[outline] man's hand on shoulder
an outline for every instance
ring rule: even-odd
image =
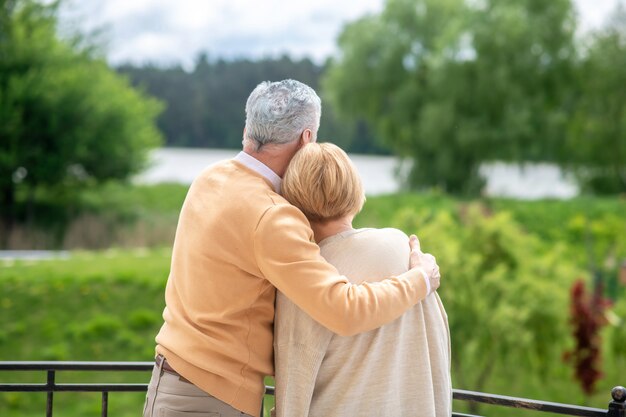
[[[411,249],[410,256],[410,269],[417,269],[421,271],[424,277],[427,286],[428,294],[437,290],[440,284],[440,274],[439,267],[434,256],[428,253],[423,253],[421,250],[420,243],[418,239],[415,235],[411,235],[409,241]]]

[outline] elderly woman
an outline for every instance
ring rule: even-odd
[[[436,417],[451,416],[450,343],[447,316],[438,294],[434,292],[398,319],[376,330],[349,337],[338,336],[316,322],[283,295],[276,294],[275,339],[276,413],[278,417],[384,416],[395,417],[409,416]],[[361,209],[365,199],[361,181],[355,168],[345,153],[336,146],[328,143],[312,143],[301,149],[291,161],[282,184],[284,197],[302,211],[309,220],[323,257],[354,283],[358,283],[357,277],[375,281],[408,271],[409,238],[401,231],[394,229],[353,228],[352,220]]]

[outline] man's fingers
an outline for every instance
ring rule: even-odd
[[[427,282],[427,288],[429,293],[438,289],[440,285],[440,279],[441,279],[439,267],[437,264],[436,259],[431,253],[423,253],[421,250],[420,243],[418,239],[415,235],[411,235],[409,240],[411,251],[410,262],[410,268],[420,267],[424,274],[424,278]]]
[[[418,239],[415,235],[411,235],[410,238],[409,243],[411,248],[411,252],[421,252],[421,247],[420,243]]]

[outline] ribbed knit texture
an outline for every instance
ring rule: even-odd
[[[376,330],[349,337],[338,336],[317,323],[279,292],[277,298],[275,326],[276,412],[278,417],[367,417],[442,417],[451,415],[450,344],[447,316],[437,292],[433,293],[395,321]],[[341,233],[320,242],[321,254],[353,282],[357,283],[364,279],[375,281],[407,270],[409,251],[407,235],[395,229],[361,229]]]

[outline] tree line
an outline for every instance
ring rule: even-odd
[[[451,193],[477,195],[485,184],[478,170],[483,163],[494,161],[555,163],[576,176],[584,191],[605,194],[626,192],[626,11],[620,3],[602,27],[584,35],[579,32],[580,21],[571,0],[529,0],[468,2],[464,0],[388,0],[382,13],[368,15],[347,25],[339,37],[340,55],[319,66],[307,59],[295,61],[288,57],[227,61],[199,55],[193,69],[125,66],[117,70],[130,77],[133,84],[165,102],[166,108],[157,121],[167,146],[240,147],[246,97],[259,81],[295,78],[312,86],[323,98],[323,112],[319,138],[337,143],[351,153],[393,153],[414,161],[409,181],[413,188],[437,187]]]
[[[117,68],[118,72],[128,77],[135,87],[165,102],[165,108],[156,122],[165,139],[165,146],[181,147],[240,148],[245,118],[245,103],[250,93],[260,82],[281,80],[288,78],[296,79],[310,86],[323,96],[320,90],[320,81],[326,66],[316,64],[309,59],[294,60],[287,55],[277,58],[265,58],[253,60],[243,58],[231,60],[211,59],[207,53],[200,53],[191,69],[184,69],[180,66],[171,67],[123,65]],[[332,141],[350,152],[361,153],[389,153],[389,149],[377,141],[364,121],[359,119],[340,121],[328,100],[323,100],[321,124],[319,134],[321,140]]]
[[[82,188],[113,180],[125,180],[145,167],[148,150],[159,145],[236,148],[241,147],[245,102],[251,90],[261,81],[296,78],[312,86],[322,96],[323,106],[319,140],[331,141],[354,153],[392,153],[413,160],[409,181],[414,190],[436,187],[453,194],[479,194],[483,184],[479,171],[481,164],[492,161],[550,161],[577,175],[585,190],[597,193],[626,193],[626,9],[619,5],[603,28],[581,35],[572,0],[479,0],[388,0],[380,13],[367,15],[345,26],[339,38],[339,54],[320,66],[307,59],[278,58],[226,60],[199,54],[193,68],[144,66],[109,67],[99,48],[79,33],[72,37],[58,35],[58,1],[0,0],[0,216],[9,224],[25,210],[16,210],[16,202],[25,202],[26,213],[36,199],[71,195]]]

